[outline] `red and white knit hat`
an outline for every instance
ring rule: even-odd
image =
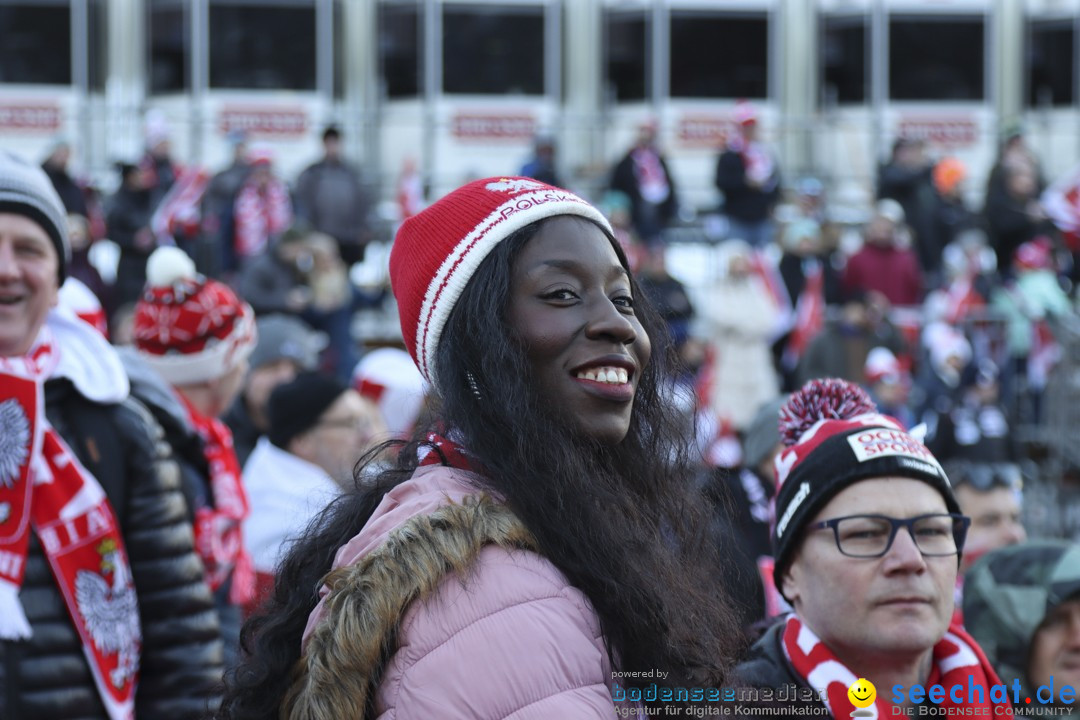
[[[367,352],[354,369],[352,381],[353,388],[377,405],[389,431],[394,437],[408,438],[423,407],[428,385],[407,353],[397,348],[386,347]]]
[[[786,446],[774,461],[777,493],[773,500],[774,514],[771,536],[775,564],[774,577],[782,578],[801,541],[803,528],[836,495],[850,485],[865,480],[898,476],[924,481],[942,494],[949,513],[961,513],[949,480],[940,464],[919,438],[909,433],[898,420],[879,413],[872,400],[859,386],[841,379],[829,378],[810,381],[792,395],[779,412],[780,441]]]
[[[58,306],[70,311],[79,318],[92,326],[107,339],[109,338],[107,320],[105,312],[98,297],[81,281],[75,277],[69,276],[60,287],[58,295]]]
[[[525,226],[546,218],[562,215],[574,215],[594,221],[612,235],[610,225],[601,212],[571,192],[527,178],[517,177],[498,177],[474,181],[448,194],[423,211],[405,221],[398,232],[390,255],[390,280],[399,308],[400,321],[405,345],[423,375],[436,386],[435,357],[441,334],[452,309],[480,264],[497,244]]]
[[[250,354],[256,342],[254,314],[250,306],[239,299],[228,286],[198,274],[192,261],[183,251],[174,247],[162,247],[150,256],[147,267],[147,285],[136,306],[134,318],[135,346],[142,357],[171,385],[185,385],[203,382],[223,376]]]

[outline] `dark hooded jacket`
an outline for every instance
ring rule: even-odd
[[[982,649],[1003,682],[1011,683],[1014,677],[1021,681],[1021,696],[1032,697],[1035,689],[1027,676],[1029,651],[1036,632],[1045,617],[1060,604],[1067,600],[1080,598],[1080,545],[1061,540],[1039,540],[1006,547],[987,553],[965,575],[963,604],[965,627]]]

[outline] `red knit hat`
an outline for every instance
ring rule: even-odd
[[[147,267],[147,285],[135,308],[134,323],[135,346],[142,357],[171,385],[184,385],[208,381],[224,375],[247,357],[254,347],[256,338],[254,315],[250,306],[241,300],[225,285],[197,274],[194,264],[186,254],[174,247],[162,247],[150,256]]]
[[[435,385],[435,356],[442,331],[452,309],[479,265],[497,244],[524,227],[545,218],[562,215],[574,215],[594,221],[612,235],[610,225],[601,212],[571,192],[527,178],[501,177],[474,181],[450,193],[423,211],[405,221],[398,232],[390,255],[390,280],[399,308],[400,321],[405,345],[423,375]]]

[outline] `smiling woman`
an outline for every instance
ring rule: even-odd
[[[222,715],[229,718],[288,717],[504,718],[528,706],[529,717],[613,717],[612,673],[652,672],[674,686],[722,686],[739,632],[720,590],[716,560],[686,469],[687,449],[669,403],[668,347],[658,317],[641,297],[603,215],[570,192],[521,178],[492,178],[463,186],[404,224],[395,241],[390,268],[406,346],[433,387],[437,421],[400,449],[395,466],[340,501],[296,544],[282,567],[272,602],[244,633],[250,658],[233,680]],[[326,577],[318,595],[310,590]]]

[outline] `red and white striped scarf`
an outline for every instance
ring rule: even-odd
[[[937,706],[943,708],[986,708],[985,716],[1013,718],[1011,705],[994,705],[989,698],[991,686],[1002,684],[982,651],[971,637],[959,625],[953,625],[933,648],[933,660],[930,675],[924,686],[942,685],[946,690],[944,701]],[[848,718],[855,709],[848,697],[848,690],[860,677],[842,663],[816,634],[792,614],[787,620],[783,633],[782,645],[787,658],[809,687],[826,692],[825,703],[833,718]],[[873,717],[883,720],[894,716],[893,706],[888,702],[888,694],[879,690],[875,704],[865,709],[874,712]],[[968,682],[986,688],[979,702],[967,702]],[[964,703],[953,703],[947,690],[956,684],[964,687]]]
[[[239,258],[248,258],[261,254],[266,248],[271,237],[284,232],[293,222],[293,212],[287,189],[281,181],[273,179],[261,190],[252,183],[245,184],[238,195],[235,206],[235,224],[236,228],[235,249]]]
[[[640,195],[645,201],[655,204],[664,203],[670,194],[670,185],[659,155],[656,150],[650,147],[635,149],[632,154]]]
[[[824,325],[825,309],[824,286],[824,271],[821,262],[815,259],[806,264],[805,286],[796,301],[794,313],[794,324],[783,355],[783,366],[788,369],[794,369],[811,342],[821,330]]]
[[[209,172],[197,167],[189,167],[183,169],[152,215],[150,225],[152,231],[159,245],[175,245],[175,235],[180,234],[186,237],[192,237],[198,232],[201,216],[199,205],[210,180]]]
[[[24,577],[31,525],[39,538],[80,640],[103,704],[112,720],[133,717],[135,688],[142,640],[135,589],[123,540],[115,514],[98,480],[83,466],[58,433],[49,424],[45,414],[44,385],[59,363],[60,351],[48,326],[44,328],[27,356],[0,358],[0,639],[27,639],[33,634],[18,596]]]
[[[254,565],[242,539],[242,523],[249,513],[249,505],[241,480],[241,471],[234,449],[231,431],[219,419],[207,417],[198,412],[182,394],[176,393],[187,411],[189,420],[203,442],[203,452],[208,464],[213,507],[205,506],[195,509],[195,548],[205,564],[207,582],[215,592],[232,576],[228,601],[235,605],[245,605],[253,600],[256,585]]]

